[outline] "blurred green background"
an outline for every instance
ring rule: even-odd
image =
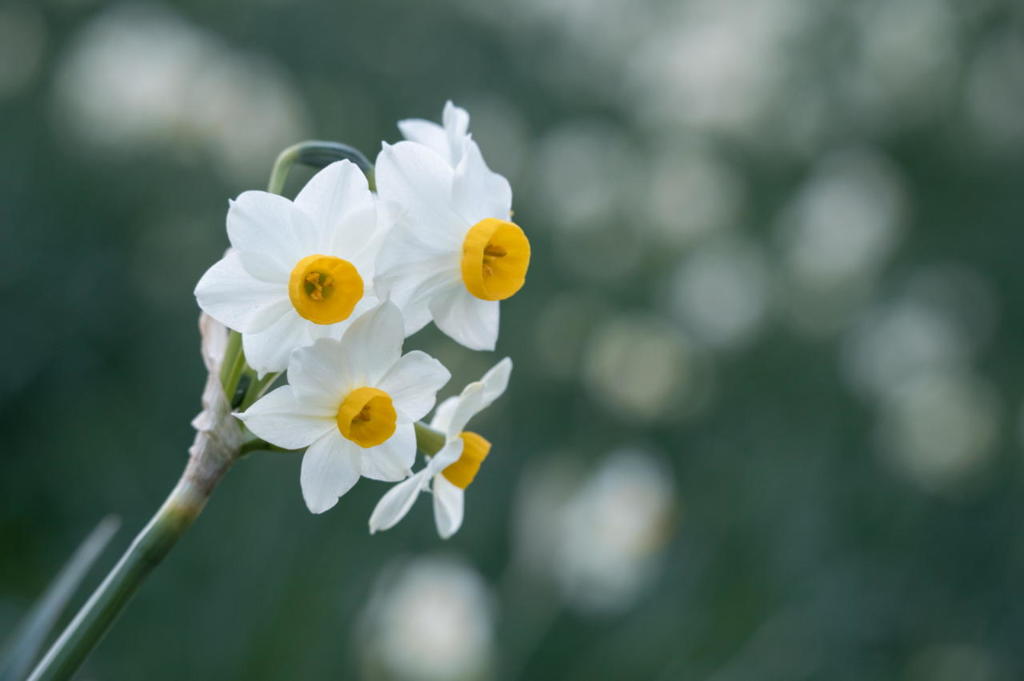
[[[535,247],[528,285],[504,306],[498,353],[473,353],[428,330],[409,340],[453,367],[450,395],[507,353],[516,362],[509,393],[474,424],[495,447],[468,495],[466,523],[450,542],[437,539],[427,499],[396,529],[370,538],[365,522],[386,485],[363,480],[331,513],[312,517],[300,499],[297,460],[267,454],[246,459],[228,475],[197,524],[143,589],[86,665],[80,679],[599,679],[999,681],[1024,677],[1024,470],[1021,465],[1024,310],[1024,7],[1013,0],[753,0],[440,2],[185,2],[154,4],[22,0],[0,4],[0,429],[0,632],[8,633],[95,522],[111,511],[125,522],[99,568],[108,568],[166,494],[182,468],[203,381],[192,286],[224,250],[227,198],[263,185],[277,151],[308,136],[345,141],[373,155],[406,116],[438,119],[446,98],[467,108],[486,159],[513,182],[516,215]]]

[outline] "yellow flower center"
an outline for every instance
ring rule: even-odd
[[[468,232],[463,243],[461,263],[461,276],[468,291],[477,298],[488,300],[501,300],[511,297],[523,286],[531,255],[530,244],[522,229],[513,223],[493,218],[486,218],[473,226]]]
[[[483,461],[487,456],[491,448],[491,443],[477,433],[465,431],[460,434],[464,444],[461,457],[454,463],[445,468],[442,473],[450,482],[460,488],[464,489],[469,486],[475,477]]]
[[[338,429],[344,437],[364,448],[376,446],[388,440],[395,431],[397,417],[391,397],[384,391],[369,387],[361,387],[350,392],[339,407],[336,418]]]
[[[297,313],[302,317],[317,324],[328,325],[348,319],[364,292],[363,280],[354,266],[348,261],[334,256],[310,255],[299,261],[292,270],[289,281],[289,298]]]

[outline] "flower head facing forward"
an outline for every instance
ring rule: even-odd
[[[406,141],[384,146],[376,161],[377,192],[395,218],[393,236],[379,253],[377,286],[402,308],[410,335],[433,319],[439,328],[453,339],[471,349],[493,350],[499,327],[499,301],[514,295],[523,286],[531,257],[530,243],[522,229],[511,221],[511,189],[506,179],[488,169],[475,142],[467,139],[462,157],[455,167],[425,145]]]
[[[319,171],[299,193],[293,202],[268,192],[248,191],[230,204],[227,221],[228,234],[232,247],[224,258],[210,268],[200,280],[194,292],[201,308],[223,324],[242,333],[246,359],[261,374],[285,369],[291,351],[325,337],[338,338],[353,319],[377,303],[372,287],[380,233],[375,199],[362,173],[350,161],[339,161]]]
[[[369,521],[371,533],[393,527],[408,513],[419,494],[430,486],[432,491],[435,521],[440,537],[447,539],[461,527],[464,514],[464,490],[472,483],[483,461],[489,453],[492,444],[478,434],[464,429],[469,420],[496,400],[506,390],[512,366],[511,359],[505,358],[499,362],[478,381],[468,384],[459,396],[450,398],[438,406],[430,426],[445,433],[446,442],[442,449],[433,456],[422,470],[395,486],[381,498]]]
[[[444,106],[442,117],[442,125],[423,119],[406,119],[399,122],[398,127],[406,140],[424,145],[439,155],[452,167],[457,166],[462,159],[466,143],[471,139],[468,132],[469,114],[463,109],[455,105],[449,99]]]
[[[288,364],[288,385],[275,389],[239,416],[253,433],[273,444],[290,449],[307,448],[302,461],[300,480],[304,498],[311,512],[320,513],[329,509],[363,476],[384,481],[397,481],[409,476],[416,452],[414,422],[427,414],[434,405],[437,391],[450,379],[450,373],[435,359],[418,350],[402,355],[403,323],[398,309],[392,303],[385,303],[359,317],[348,328],[340,340],[322,339],[293,353]]]

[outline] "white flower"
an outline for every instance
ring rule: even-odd
[[[511,214],[511,189],[506,179],[488,169],[475,142],[466,140],[463,156],[455,167],[425,145],[407,141],[384,146],[377,159],[376,176],[379,197],[386,203],[395,224],[392,238],[382,248],[378,262],[378,290],[399,305],[405,317],[409,335],[433,319],[442,331],[464,346],[478,350],[492,350],[496,344],[499,322],[499,301],[514,295],[523,286],[530,259],[530,243],[520,227],[509,221]]]
[[[377,304],[372,288],[375,260],[380,243],[375,200],[361,171],[347,160],[331,164],[315,175],[293,201],[263,191],[247,191],[230,204],[226,225],[232,248],[202,276],[194,291],[201,308],[218,321],[243,334],[243,346],[248,363],[261,374],[285,369],[291,351],[325,337],[339,338],[350,321]]]
[[[469,115],[465,110],[455,105],[449,100],[445,105],[442,118],[443,126],[424,119],[407,119],[399,122],[398,126],[406,140],[425,145],[443,158],[453,167],[457,166],[463,157],[465,145],[471,138],[468,133]]]
[[[320,339],[311,346],[294,351],[288,365],[288,385],[272,391],[239,416],[254,434],[273,444],[290,449],[307,448],[302,461],[300,480],[304,499],[313,513],[325,512],[362,477],[393,482],[409,476],[416,452],[414,422],[427,414],[434,405],[436,393],[451,376],[437,360],[417,350],[401,356],[404,335],[402,318],[396,306],[387,302],[356,319],[345,332],[341,340]]]
[[[362,675],[367,678],[394,681],[477,681],[494,678],[495,596],[482,576],[463,560],[447,556],[428,555],[415,557],[412,561],[394,560],[380,569],[359,624],[355,629],[358,643],[355,647],[362,660],[362,669],[374,671]]]
[[[489,452],[491,444],[478,434],[463,430],[469,420],[496,400],[506,390],[512,365],[508,357],[499,362],[478,381],[468,384],[459,396],[447,399],[439,406],[431,423],[431,427],[446,434],[446,445],[432,457],[423,469],[394,487],[381,498],[371,516],[369,523],[371,533],[391,528],[407,514],[420,492],[432,487],[435,522],[440,536],[446,540],[461,527],[464,511],[464,490],[472,482],[482,462]]]

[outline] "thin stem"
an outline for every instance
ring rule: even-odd
[[[268,184],[267,192],[277,194],[282,194],[291,167],[297,162],[312,167],[321,168],[340,160],[350,160],[366,174],[369,182],[373,183],[373,166],[364,154],[354,147],[336,142],[313,140],[309,140],[294,145],[281,152],[275,161]]]
[[[246,368],[246,363],[242,346],[242,339],[241,334],[235,331],[229,331],[229,339],[220,373],[221,383],[224,388],[226,397],[229,403],[233,404],[239,381]]]
[[[243,410],[243,411],[259,399],[281,374],[278,372],[271,372],[265,375],[261,378],[256,378],[255,372],[251,372],[252,376],[238,410]]]
[[[219,467],[210,467],[210,460],[202,461],[200,457],[192,457],[182,477],[159,510],[135,539],[126,552],[39,663],[28,681],[62,681],[71,677],[86,657],[102,638],[122,609],[132,597],[151,570],[158,565],[203,509],[214,487],[233,462],[229,459],[221,460]]]

